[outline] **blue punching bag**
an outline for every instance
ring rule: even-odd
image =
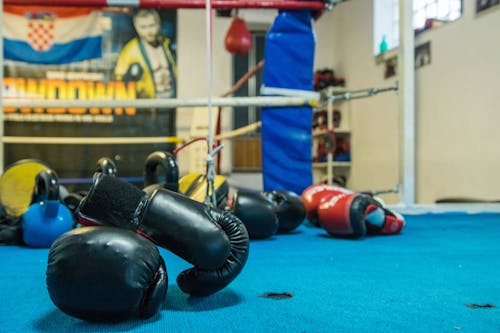
[[[306,187],[312,184],[312,135],[311,131],[312,119],[312,108],[308,106],[290,107],[267,107],[262,109],[262,148],[263,186],[265,191],[280,190],[289,190],[300,195]],[[315,43],[312,21],[311,11],[280,11],[266,37],[262,94],[272,94],[313,95],[313,74]]]
[[[32,203],[22,216],[22,222],[23,240],[25,244],[31,247],[45,248],[49,248],[55,240],[57,238],[64,233],[72,229],[73,223],[73,218],[71,213],[68,208],[59,201],[59,185],[57,176],[54,171],[50,169],[46,169],[37,174],[32,197]]]

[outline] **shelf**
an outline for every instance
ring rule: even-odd
[[[332,167],[349,167],[351,166],[351,162],[349,161],[333,161],[332,163]],[[328,167],[328,163],[326,162],[314,162],[313,165],[314,168],[326,168]]]
[[[379,64],[387,62],[387,61],[396,59],[398,55],[398,48],[394,48],[382,53],[381,53],[375,56],[375,60],[376,64]]]
[[[313,113],[327,112],[327,103],[325,102],[321,104],[320,104],[313,109]],[[340,102],[344,102],[342,101],[335,101],[334,104]]]
[[[349,100],[344,98],[335,99],[334,96],[341,96],[347,93],[348,89],[344,87],[329,87],[321,92],[322,103],[314,109],[315,117],[321,112],[320,116],[315,123],[316,126],[312,129],[313,145],[313,149],[319,150],[321,142],[326,146],[331,145],[335,145],[335,140],[346,140],[350,141],[351,132],[349,126],[350,122],[349,105],[342,105],[337,108],[335,104]],[[351,161],[337,161],[333,160],[333,152],[327,154],[325,162],[312,162],[314,182],[325,182],[331,185],[339,174],[347,182],[347,177],[350,172]],[[334,133],[333,137],[330,137],[330,133]],[[338,112],[341,117],[336,117]],[[318,156],[321,153],[317,151]],[[334,127],[340,125],[340,127]]]
[[[325,130],[313,130],[312,134],[314,138],[315,137],[319,137],[328,134],[328,130],[324,129]],[[344,129],[337,129],[339,128],[335,129],[332,131],[336,134],[349,134],[351,133],[350,130]]]
[[[328,94],[333,95],[337,94],[341,94],[345,93],[349,91],[346,87],[338,86],[330,86],[326,88],[323,91]]]

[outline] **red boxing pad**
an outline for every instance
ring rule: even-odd
[[[233,54],[241,55],[248,53],[252,45],[252,40],[250,32],[247,27],[245,22],[242,18],[235,17],[232,22],[230,27],[225,37],[225,47],[227,51]]]
[[[353,192],[344,188],[338,186],[323,184],[316,184],[310,186],[303,191],[301,198],[306,210],[306,216],[309,221],[314,224],[318,226],[318,215],[317,210],[319,205],[323,202],[331,197],[343,194],[352,194]]]

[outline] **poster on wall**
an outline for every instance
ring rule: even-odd
[[[415,47],[415,69],[418,69],[424,66],[431,64],[431,42],[429,41]]]
[[[476,13],[480,13],[490,9],[491,8],[496,7],[500,7],[500,0],[476,0]]]
[[[175,98],[177,78],[176,57],[176,10],[114,8],[46,7],[4,5],[3,22],[4,61],[3,100],[50,99],[61,100],[60,107],[43,109],[37,108],[4,108],[5,136],[30,137],[36,143],[36,137],[76,137],[80,138],[97,137],[160,137],[175,136],[175,110],[143,109],[115,107],[69,108],[64,106],[64,100],[130,100],[150,98]],[[142,182],[144,160],[151,151],[173,149],[174,145],[170,143],[154,144],[29,144],[10,143],[5,145],[5,166],[22,159],[33,158],[47,162],[71,188],[87,187],[99,158],[108,157],[115,161],[119,175],[138,183]]]

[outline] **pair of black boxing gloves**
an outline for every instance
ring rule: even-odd
[[[75,229],[61,236],[52,244],[49,254],[46,276],[47,286],[50,298],[59,309],[72,316],[91,321],[119,321],[136,317],[147,318],[157,313],[166,298],[168,283],[167,269],[156,245],[165,248],[195,266],[180,273],[176,281],[182,291],[193,296],[207,296],[224,288],[239,275],[247,260],[249,251],[249,236],[244,224],[233,214],[195,201],[181,194],[154,186],[149,186],[142,190],[111,175],[96,173],[90,190],[79,206],[75,216],[83,227]]]
[[[262,192],[246,190],[238,190],[228,201],[226,209],[241,220],[245,225],[249,235],[250,239],[265,239],[277,234],[283,234],[290,233],[301,225],[306,217],[306,208],[302,201],[300,196],[291,191],[277,190],[266,192]]]

